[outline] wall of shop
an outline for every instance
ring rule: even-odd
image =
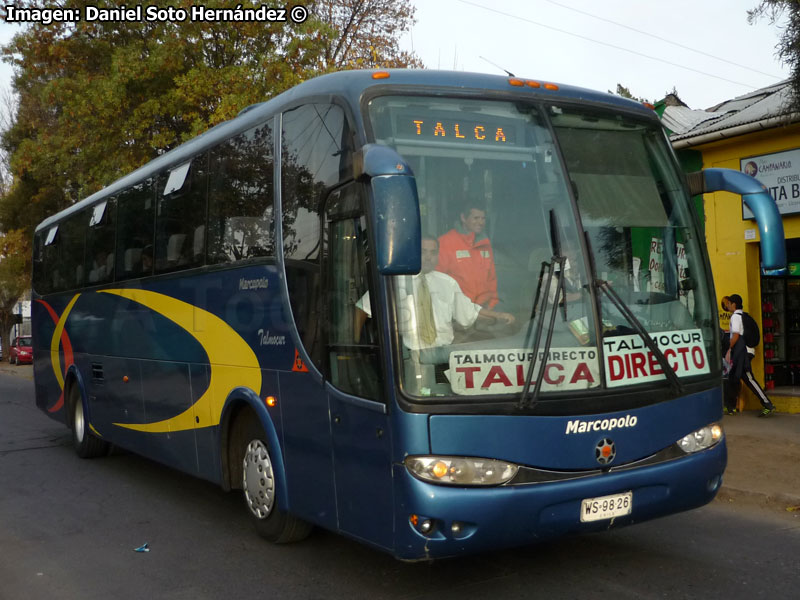
[[[744,309],[752,315],[764,330],[761,306],[761,277],[759,255],[759,233],[755,221],[743,219],[740,197],[726,192],[719,192],[704,195],[705,233],[714,279],[718,303],[725,294],[740,293],[744,302]],[[742,159],[792,150],[800,149],[800,123],[741,136],[692,148],[702,152],[703,168],[719,167],[741,170]],[[782,217],[786,239],[800,238],[800,213]],[[763,343],[752,366],[754,373],[760,381],[764,381]],[[754,408],[758,405],[752,396],[748,402],[748,407]],[[721,313],[723,326],[727,327],[727,315]],[[798,202],[800,206],[800,181],[797,181]],[[800,164],[793,165],[800,180]],[[795,191],[791,185],[787,188],[790,194]]]

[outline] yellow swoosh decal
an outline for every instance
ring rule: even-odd
[[[51,341],[51,364],[54,370],[56,378],[61,389],[64,390],[65,384],[61,370],[60,355],[59,349],[60,347],[60,341],[65,325],[67,318],[78,298],[81,294],[76,294],[67,306],[60,317],[53,334]]]
[[[230,391],[237,386],[247,387],[259,393],[261,388],[261,372],[257,358],[250,347],[229,325],[212,313],[166,295],[139,289],[107,289],[100,292],[120,296],[147,307],[177,324],[200,343],[207,355],[211,366],[211,374],[208,388],[193,406],[177,416],[159,422],[143,424],[127,423],[113,423],[118,426],[142,432],[160,433],[188,430],[196,427],[195,414],[210,414],[212,423],[202,423],[201,426],[218,425],[223,406]],[[202,331],[195,331],[195,324],[202,321]],[[236,367],[224,367],[225,363]]]

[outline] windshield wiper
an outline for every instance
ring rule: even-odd
[[[548,268],[540,315],[536,323],[536,330],[533,337],[534,345],[532,356],[528,366],[525,381],[518,408],[522,409],[531,408],[536,404],[541,387],[543,375],[552,341],[553,331],[558,308],[553,304],[550,321],[544,347],[543,359],[540,363],[532,396],[528,399],[532,380],[541,341],[545,316],[551,306],[550,297],[550,290],[556,264],[563,272],[565,260],[564,256],[553,256],[550,263],[543,262],[528,331],[525,337],[526,340],[530,339],[537,306],[541,297],[541,289],[545,268]],[[559,276],[556,280],[555,302],[557,302],[563,288],[563,278]]]
[[[541,296],[541,289],[545,268],[549,267],[542,301],[543,305],[536,325],[533,354],[529,363],[523,388],[518,407],[521,410],[534,407],[538,401],[538,397],[541,389],[544,372],[551,345],[555,321],[557,314],[557,307],[564,285],[564,274],[566,259],[561,252],[556,211],[550,210],[550,233],[552,246],[554,253],[550,263],[543,262],[541,269],[528,330],[525,339],[529,340],[536,312]],[[539,352],[545,316],[551,304],[549,292],[556,267],[558,267],[558,273],[552,311],[543,353],[543,359],[540,363],[532,396],[528,399],[531,385],[531,381]],[[566,311],[564,317],[566,321]]]
[[[670,384],[672,391],[677,395],[682,395],[684,390],[681,382],[662,351],[655,343],[639,320],[632,312],[627,305],[612,287],[608,281],[599,280],[594,281],[595,286],[601,290],[611,301],[642,339],[650,352],[655,356],[665,375]]]

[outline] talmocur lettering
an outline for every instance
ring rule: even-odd
[[[650,334],[652,339],[656,345],[661,347],[680,344],[702,344],[702,338],[701,333],[696,331],[689,331],[687,332],[674,332],[661,334],[657,333]],[[613,352],[623,350],[633,350],[646,348],[646,346],[640,337],[628,337],[620,339],[608,338],[603,341],[607,352]]]
[[[533,352],[516,350],[506,351],[480,352],[472,352],[468,354],[453,354],[453,358],[458,365],[471,364],[522,363],[531,361],[533,357]],[[568,349],[566,350],[551,350],[548,354],[548,360],[557,361],[596,360],[596,349]],[[544,360],[544,353],[540,351],[538,361]]]
[[[614,418],[609,418],[592,421],[582,421],[577,419],[569,421],[567,424],[565,433],[566,435],[601,431],[610,431],[614,429],[635,427],[638,422],[638,417],[629,415],[624,417]]]
[[[493,386],[500,386],[508,388],[525,386],[526,365],[519,364],[506,366],[495,364],[483,375],[483,367],[473,366],[464,366],[456,367],[455,372],[465,376],[464,389],[488,389]],[[580,382],[591,384],[596,382],[588,364],[583,361],[574,365],[565,366],[559,363],[548,363],[544,370],[542,380],[549,385],[560,385],[566,383],[573,385]]]

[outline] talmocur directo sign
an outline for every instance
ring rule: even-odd
[[[494,349],[484,350],[456,351],[450,354],[449,367],[450,385],[456,394],[471,395],[504,394],[523,390],[527,371],[534,352],[527,349]],[[554,348],[550,350],[542,378],[542,392],[585,389],[598,386],[600,382],[597,349],[592,347]],[[534,377],[538,370],[544,354],[540,352],[534,372]]]
[[[533,353],[525,349],[493,349],[451,352],[449,362],[449,375],[451,387],[455,393],[465,395],[480,395],[514,393],[522,390]],[[603,343],[607,387],[616,387],[666,379],[657,359],[637,334],[604,338]],[[551,348],[542,376],[542,392],[586,389],[599,386],[600,381],[597,349],[593,347]],[[710,371],[701,331],[697,329],[652,333],[651,337],[664,354],[668,362],[679,377],[683,377],[706,373]],[[541,351],[533,372],[537,375],[543,356]]]
[[[637,334],[604,338],[603,345],[606,364],[606,382],[609,387],[615,387],[648,382],[665,378],[662,368],[655,356],[647,347]],[[700,329],[651,333],[651,338],[663,353],[671,367],[679,377],[683,377],[707,373],[710,371],[702,335]]]

